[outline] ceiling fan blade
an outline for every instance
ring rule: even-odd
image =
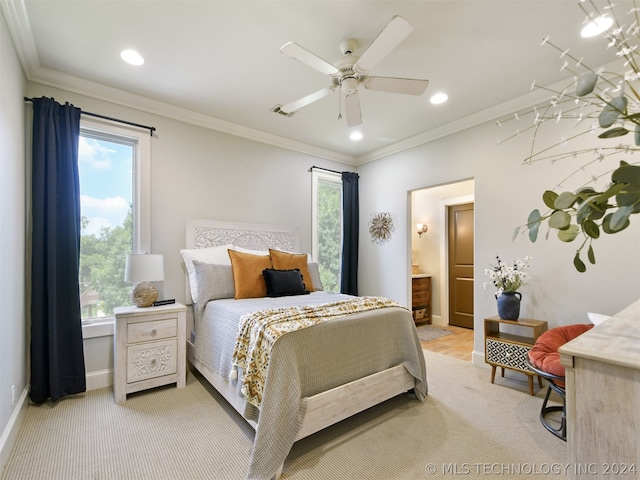
[[[413,31],[413,28],[407,20],[399,16],[394,16],[368,47],[355,64],[354,67],[360,74],[368,72],[376,65],[400,43]]]
[[[281,52],[300,62],[317,70],[327,75],[336,75],[339,71],[336,67],[327,62],[316,55],[293,42],[288,42],[280,48]]]
[[[348,127],[352,127],[362,123],[361,111],[359,98],[359,94],[356,92],[345,96],[344,101],[345,113],[347,125]]]
[[[323,98],[328,95],[334,92],[336,88],[335,86],[330,86],[294,101],[280,107],[280,111],[287,113],[290,113]]]
[[[429,80],[403,78],[383,77],[367,77],[363,83],[365,88],[372,90],[379,91],[412,95],[421,95],[426,89],[429,83]]]

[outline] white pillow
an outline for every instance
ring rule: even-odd
[[[254,250],[245,248],[240,246],[233,245],[229,248],[231,249],[238,252],[245,253],[262,256],[269,256],[269,251],[267,250]]]
[[[196,272],[193,262],[195,260],[204,263],[226,265],[232,265],[228,253],[228,249],[234,247],[230,244],[199,249],[185,249],[179,250],[182,256],[188,273],[189,282],[191,295],[194,302],[198,302],[198,289]]]
[[[592,324],[597,325],[598,325],[609,319],[611,317],[606,315],[588,312],[587,315]]]

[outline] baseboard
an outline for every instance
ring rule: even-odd
[[[86,374],[86,387],[87,391],[89,391],[112,386],[113,384],[113,369],[107,369],[105,370],[91,372]]]
[[[3,476],[5,466],[8,462],[14,445],[23,422],[26,415],[26,408],[28,405],[28,385],[22,392],[9,419],[8,423],[0,438],[0,477]]]
[[[485,362],[485,355],[484,351],[480,351],[474,350],[472,353],[472,364],[475,366],[488,368],[489,365]]]

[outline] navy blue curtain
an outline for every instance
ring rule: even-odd
[[[358,253],[359,231],[359,192],[358,181],[359,177],[357,173],[347,172],[342,172],[343,208],[343,237],[341,271],[341,282],[340,291],[345,294],[358,295],[357,277],[358,275]]]
[[[54,402],[63,396],[84,392],[86,388],[78,275],[79,271],[80,236],[80,202],[78,168],[78,147],[81,110],[68,104],[62,105],[45,97],[33,99],[32,190],[32,250],[31,319],[31,364],[30,399],[36,403],[41,403],[50,398]]]

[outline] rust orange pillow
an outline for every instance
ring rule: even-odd
[[[236,251],[228,249],[228,253],[231,261],[235,292],[235,299],[265,297],[267,292],[266,288],[266,284],[262,273],[264,269],[272,268],[270,256],[255,255]]]
[[[299,269],[302,275],[305,288],[307,291],[311,292],[315,291],[313,283],[308,266],[308,258],[307,254],[302,254],[286,252],[272,249],[268,249],[274,269],[279,270],[288,270]]]

